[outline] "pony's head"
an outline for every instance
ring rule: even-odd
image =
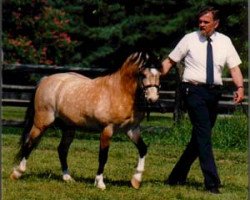
[[[160,79],[160,74],[161,63],[159,59],[154,55],[149,53],[143,52],[136,52],[130,56],[130,61],[137,66],[138,77],[139,85],[140,89],[142,89],[144,96],[147,101],[147,102],[152,103],[157,101],[159,97]]]
[[[146,98],[147,102],[152,103],[157,101],[159,97],[160,79],[160,77],[161,73],[160,74],[161,63],[159,59],[153,54],[146,53],[142,53],[142,64],[139,71],[140,71],[140,84],[144,92],[145,100]]]

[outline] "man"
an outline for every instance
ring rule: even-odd
[[[224,66],[227,66],[230,71],[233,81],[237,88],[234,97],[235,103],[239,103],[243,100],[244,96],[243,78],[239,67],[241,61],[231,41],[227,36],[215,31],[219,24],[218,11],[212,7],[207,7],[199,12],[198,17],[199,30],[185,35],[170,54],[168,58],[163,61],[162,66],[162,73],[166,75],[172,66],[183,59],[185,64],[181,89],[181,92],[193,127],[191,139],[179,160],[172,171],[167,180],[167,184],[172,185],[185,184],[190,167],[198,156],[200,165],[204,178],[205,187],[210,193],[220,194],[219,187],[221,183],[217,170],[212,150],[211,137],[211,132],[215,122],[217,114],[216,109],[221,93],[222,78],[221,77]]]

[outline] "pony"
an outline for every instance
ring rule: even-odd
[[[135,52],[129,56],[118,70],[110,74],[101,76],[94,78],[89,78],[80,74],[71,72],[54,74],[42,78],[35,91],[33,101],[27,111],[27,118],[23,133],[20,140],[20,148],[17,154],[16,159],[17,164],[11,173],[10,178],[15,180],[20,178],[26,170],[27,161],[33,149],[37,146],[39,141],[46,129],[54,123],[56,119],[60,119],[62,123],[60,127],[62,134],[61,140],[58,147],[58,151],[62,172],[62,179],[65,181],[73,181],[68,168],[67,157],[69,148],[74,138],[76,127],[97,127],[103,129],[100,136],[99,157],[99,164],[95,180],[95,186],[103,191],[106,187],[103,176],[104,168],[107,161],[111,137],[118,130],[124,130],[130,140],[134,143],[137,148],[139,153],[139,157],[136,169],[131,180],[132,187],[138,189],[141,184],[147,150],[147,146],[142,139],[140,131],[140,123],[144,117],[145,112],[137,107],[140,102],[140,96],[143,96],[144,100],[150,103],[155,102],[159,99],[160,71],[161,64],[154,55],[143,52]]]

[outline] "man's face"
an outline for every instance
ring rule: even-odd
[[[208,37],[212,35],[212,34],[218,26],[219,22],[218,20],[214,20],[213,18],[213,14],[210,12],[209,12],[205,14],[200,17],[199,18],[199,28],[201,32],[202,35],[206,37]]]

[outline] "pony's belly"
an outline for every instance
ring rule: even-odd
[[[79,126],[87,128],[96,129],[102,128],[102,126],[100,122],[95,120],[86,119],[82,119],[80,123],[79,122]]]
[[[138,123],[141,121],[141,118],[139,118],[132,116],[125,118],[119,117],[121,118],[115,118],[109,117],[107,118],[99,116],[100,117],[93,117],[87,116],[81,117],[83,116],[75,117],[76,116],[72,117],[64,118],[61,117],[66,123],[79,127],[91,129],[99,129],[104,127],[108,125],[109,124],[113,124],[120,128],[124,128],[133,124]]]

